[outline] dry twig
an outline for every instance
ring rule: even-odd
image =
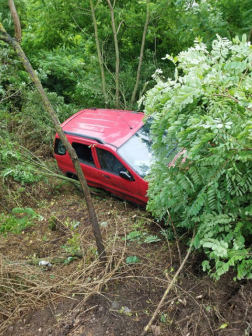
[[[144,329],[141,335],[142,336],[146,335],[150,327],[155,319],[167,296],[177,279],[177,278],[184,266],[190,254],[194,238],[194,234],[190,245],[190,246],[186,255],[178,270],[177,271],[172,280],[168,286],[163,296],[149,322],[145,328]]]

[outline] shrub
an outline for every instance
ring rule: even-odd
[[[36,142],[40,145],[45,144],[49,145],[52,149],[55,132],[52,121],[45,110],[43,104],[39,95],[36,90],[27,90],[26,94],[23,94],[23,102],[22,113],[20,116],[20,125],[27,133],[30,142],[32,141]],[[74,106],[70,104],[68,105],[64,103],[64,98],[59,96],[54,92],[47,92],[47,95],[53,107],[56,112],[59,119],[62,122],[73,114],[77,111]]]
[[[16,234],[21,232],[28,227],[33,225],[34,224],[34,220],[39,220],[39,221],[43,220],[43,217],[37,214],[36,213],[32,208],[14,208],[11,213],[7,214],[1,213],[0,216],[0,234],[7,234],[8,232],[12,232]]]
[[[252,154],[252,48],[244,36],[241,42],[238,38],[231,41],[217,36],[212,45],[212,49],[209,53],[204,43],[198,39],[193,47],[175,57],[169,55],[165,57],[174,63],[175,67],[174,79],[164,80],[160,70],[155,73],[157,85],[148,92],[145,98],[145,112],[153,117],[152,133],[154,150],[157,158],[148,177],[149,185],[149,198],[148,209],[156,216],[163,218],[168,212],[176,225],[190,231],[196,224],[197,231],[194,243],[195,249],[203,249],[208,258],[203,263],[203,269],[212,272],[213,276],[217,279],[231,268],[237,270],[237,278],[252,278],[252,265],[250,241],[252,232],[251,222],[252,218]],[[173,165],[169,165],[171,158],[168,154],[169,145],[175,141],[182,152]]]

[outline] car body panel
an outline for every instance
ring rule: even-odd
[[[144,114],[140,112],[137,113],[135,112],[120,110],[116,110],[100,109],[90,110],[86,109],[79,112],[65,121],[62,125],[62,127],[65,133],[77,134],[82,136],[95,138],[101,140],[102,143],[110,144],[116,147],[119,147],[131,137],[143,124],[143,120]]]
[[[141,205],[146,205],[148,199],[146,195],[148,187],[147,182],[134,171],[117,153],[117,149],[135,134],[143,125],[144,114],[140,112],[139,113],[128,111],[117,110],[99,109],[90,110],[86,109],[79,112],[72,116],[63,123],[62,127],[69,141],[77,152],[81,146],[81,154],[77,154],[84,174],[88,184],[91,186],[102,188],[112,193],[125,199]],[[76,175],[75,169],[68,153],[58,154],[56,148],[54,154],[59,168],[65,175]],[[132,181],[119,176],[120,170],[127,171],[132,178]],[[104,162],[105,166],[102,168],[102,161],[101,152],[107,157]],[[114,160],[119,169],[109,167]],[[83,150],[86,157],[81,157]],[[54,138],[59,139],[58,133]]]

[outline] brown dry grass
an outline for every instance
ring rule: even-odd
[[[36,257],[32,252],[38,244],[32,245],[23,251],[19,246],[23,246],[24,241],[29,242],[41,241],[40,237],[42,233],[48,233],[48,223],[52,217],[57,221],[57,233],[60,237],[53,239],[50,247],[54,248],[54,252],[44,249],[41,253],[47,255],[44,259],[47,260],[62,253],[60,247],[72,234],[68,227],[64,224],[70,214],[76,215],[76,211],[73,212],[66,203],[75,204],[74,199],[70,198],[69,202],[61,200],[54,203],[56,208],[60,208],[59,202],[64,207],[68,208],[67,214],[62,215],[60,210],[58,218],[49,208],[41,210],[45,217],[44,227],[39,222],[41,233],[38,227],[35,232],[31,227],[22,235],[16,236],[9,234],[4,245],[7,252],[6,245],[12,241],[16,242],[5,255],[1,253],[0,256],[0,333],[4,331],[10,325],[17,321],[31,310],[42,309],[50,303],[56,302],[63,298],[74,297],[75,294],[82,295],[82,299],[78,306],[83,304],[92,296],[98,293],[110,282],[117,281],[131,275],[131,268],[125,264],[125,254],[131,251],[127,251],[126,242],[121,239],[126,236],[126,227],[121,218],[113,208],[115,200],[106,202],[106,206],[110,203],[104,215],[104,210],[96,201],[96,206],[101,223],[105,216],[109,226],[103,227],[103,236],[106,243],[106,252],[108,259],[106,266],[100,264],[98,259],[94,254],[95,247],[90,225],[87,223],[79,229],[80,237],[82,244],[83,258],[66,265],[62,264],[56,264],[50,269],[35,265],[30,264],[32,254]],[[59,240],[55,251],[54,241]],[[85,205],[81,203],[80,205],[85,213]],[[47,245],[46,241],[41,245]],[[32,196],[28,195],[28,199]]]
[[[0,332],[3,332],[7,326],[16,321],[24,314],[32,309],[42,308],[50,302],[57,300],[60,298],[73,297],[75,293],[82,294],[83,298],[81,304],[82,304],[91,296],[101,291],[101,288],[114,278],[117,271],[123,264],[125,249],[122,250],[120,254],[116,253],[115,248],[116,235],[109,251],[107,249],[108,261],[106,267],[100,264],[98,258],[91,262],[89,258],[84,258],[77,263],[70,264],[66,267],[59,267],[52,272],[40,266],[34,266],[27,263],[18,261],[11,261],[0,253],[0,315],[2,315],[0,328]]]

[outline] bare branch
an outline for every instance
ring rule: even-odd
[[[251,39],[252,35],[252,26],[251,28],[248,35],[248,43]]]
[[[10,98],[18,95],[21,91],[21,90],[22,89],[18,90],[13,93],[9,95],[8,96],[8,92],[6,92],[6,93],[0,101],[0,105],[4,100],[10,99]]]
[[[167,211],[169,218],[170,221],[175,235],[177,248],[179,257],[180,264],[181,266],[182,261],[180,248],[179,245],[179,241],[178,237],[174,224],[170,215],[169,211],[167,209]]]
[[[98,35],[98,31],[97,22],[95,14],[95,9],[92,0],[90,0],[90,5],[93,23],[94,29],[95,39],[97,52],[98,60],[100,68],[102,83],[102,88],[105,101],[105,105],[108,104],[108,97],[106,87],[106,82],[104,70],[104,63],[101,51],[99,39]]]
[[[143,58],[143,56],[145,45],[147,30],[149,23],[150,12],[149,9],[149,0],[147,0],[146,7],[146,18],[143,32],[142,39],[140,54],[139,58],[139,62],[137,72],[136,81],[134,89],[132,93],[131,102],[131,104],[133,104],[135,100],[136,95],[139,84],[141,70]]]
[[[176,273],[168,286],[164,294],[155,311],[152,317],[147,325],[144,329],[140,336],[145,336],[156,317],[159,311],[163,304],[165,299],[172,288],[177,279],[177,278],[184,266],[190,254],[192,247],[194,239],[196,226],[195,226],[192,240],[190,246],[184,259]]]
[[[119,89],[120,91],[119,84],[119,80],[120,62],[119,51],[117,34],[115,21],[114,10],[115,1],[112,7],[110,0],[107,0],[108,5],[110,10],[111,20],[112,28],[114,37],[114,41],[116,58],[116,69],[115,74],[116,92],[116,106],[118,109],[119,103]]]
[[[118,34],[121,26],[124,22],[124,20],[122,20],[118,26],[117,30],[117,34]]]
[[[230,95],[224,94],[213,94],[213,96],[217,96],[224,97],[228,98],[234,101],[239,104],[239,100]],[[245,106],[243,107],[249,110],[252,111],[252,108],[246,107]]]

